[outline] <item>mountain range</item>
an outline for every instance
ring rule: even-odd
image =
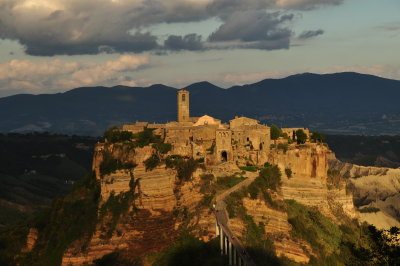
[[[290,127],[307,127],[314,130],[332,134],[391,135],[399,134],[400,130],[400,81],[387,79],[375,76],[350,72],[330,74],[317,74],[307,73],[294,75],[280,79],[266,79],[256,83],[224,89],[207,82],[194,83],[184,88],[190,91],[191,116],[199,116],[207,114],[229,122],[236,114],[255,118],[268,125],[273,124]],[[129,87],[125,86],[105,87],[87,87],[77,88],[63,93],[34,95],[22,94],[0,98],[0,132],[50,131],[66,134],[89,135],[101,135],[108,126],[139,121],[156,122],[160,123],[176,120],[176,88],[157,84],[149,87]]]

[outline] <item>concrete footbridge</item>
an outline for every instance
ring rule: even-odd
[[[238,239],[234,235],[232,231],[229,227],[228,220],[228,215],[226,209],[226,204],[224,201],[225,198],[232,193],[241,189],[241,188],[249,185],[255,180],[256,176],[252,176],[233,187],[228,190],[217,196],[216,200],[215,211],[214,210],[216,221],[216,234],[220,239],[220,244],[221,254],[228,256],[229,260],[229,265],[240,266],[251,266],[255,265],[255,264],[246,251],[244,247]]]

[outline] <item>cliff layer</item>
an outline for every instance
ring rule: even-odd
[[[358,210],[357,214],[360,219],[374,225],[379,228],[384,229],[388,229],[393,226],[400,227],[400,169],[396,169],[376,167],[367,167],[355,165],[349,163],[345,163],[335,159],[329,161],[329,164],[332,169],[336,169],[342,176],[346,177],[349,183],[348,186],[352,192],[354,199],[354,203]]]

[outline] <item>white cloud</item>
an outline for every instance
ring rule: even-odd
[[[125,84],[136,85],[137,83],[128,77],[126,72],[137,70],[138,68],[150,64],[150,59],[146,56],[136,56],[128,54],[124,54],[113,60],[107,61],[103,63],[85,62],[71,62],[58,59],[53,59],[45,61],[34,61],[26,59],[25,60],[15,59],[0,65],[0,90],[10,91],[15,90],[15,93],[22,92],[39,93],[61,91],[82,86],[110,85]]]

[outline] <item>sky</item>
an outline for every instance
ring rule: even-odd
[[[38,94],[63,92],[77,87],[126,85],[131,86],[147,86],[160,83],[178,88],[184,87],[195,82],[208,81],[224,88],[256,82],[268,78],[280,78],[303,72],[326,73],[352,71],[400,80],[400,0],[84,0],[0,0],[0,97],[22,93]]]

